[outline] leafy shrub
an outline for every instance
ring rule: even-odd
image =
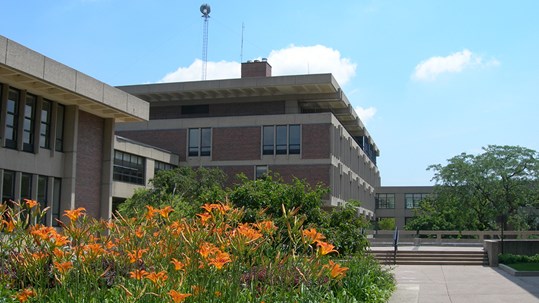
[[[500,254],[499,257],[499,262],[505,264],[526,263],[539,263],[539,254],[537,254],[533,256],[521,255],[516,255],[507,253],[505,254]]]

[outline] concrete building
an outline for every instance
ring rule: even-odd
[[[402,229],[410,218],[414,217],[414,210],[419,207],[419,202],[424,198],[433,193],[433,186],[385,186],[376,189],[376,218],[379,220],[386,218],[394,219],[397,228]]]
[[[0,35],[0,195],[3,201],[20,201],[25,198],[36,200],[51,208],[46,219],[47,224],[54,224],[56,219],[60,219],[64,210],[84,206],[92,217],[110,218],[111,210],[114,132],[115,122],[147,121],[149,114],[148,103],[123,91],[108,85],[25,47]]]
[[[221,168],[230,176],[242,173],[253,179],[269,171],[278,173],[287,181],[294,176],[314,184],[321,182],[330,187],[331,193],[327,200],[327,206],[338,206],[350,199],[359,200],[363,203],[361,212],[369,217],[374,217],[375,188],[380,187],[380,173],[375,162],[380,153],[371,136],[357,115],[340,87],[331,74],[285,76],[271,77],[271,65],[264,61],[242,63],[242,79],[235,79],[123,86],[119,88],[150,103],[150,121],[117,125],[116,133],[121,136],[178,154],[180,165],[215,167]]]

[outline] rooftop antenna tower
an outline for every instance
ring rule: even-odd
[[[203,40],[202,59],[203,63],[202,64],[202,80],[206,80],[207,72],[207,59],[208,37],[208,20],[210,16],[209,15],[211,11],[210,5],[206,4],[202,4],[200,8],[200,12],[202,13],[202,17],[204,18],[203,33]]]

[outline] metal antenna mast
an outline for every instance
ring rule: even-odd
[[[208,20],[211,9],[209,4],[202,4],[200,8],[200,12],[204,15],[201,16],[204,18],[203,35],[203,40],[202,59],[203,63],[202,64],[202,80],[206,80],[207,72],[207,59],[208,37]]]

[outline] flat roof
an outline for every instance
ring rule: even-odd
[[[248,99],[264,101],[269,101],[277,98],[285,100],[290,99],[297,100],[300,107],[307,112],[332,112],[349,133],[353,136],[366,136],[373,147],[378,156],[380,151],[351,104],[332,74],[311,74],[305,75],[261,77],[253,77],[233,79],[181,82],[117,86],[122,90],[139,97],[149,102],[191,102],[229,100],[233,102]]]
[[[147,121],[149,117],[149,103],[114,87],[106,84],[30,49],[5,37],[0,35],[0,82],[11,84],[17,87],[66,105],[77,105],[82,110],[96,115],[100,117],[113,118],[119,122]]]

